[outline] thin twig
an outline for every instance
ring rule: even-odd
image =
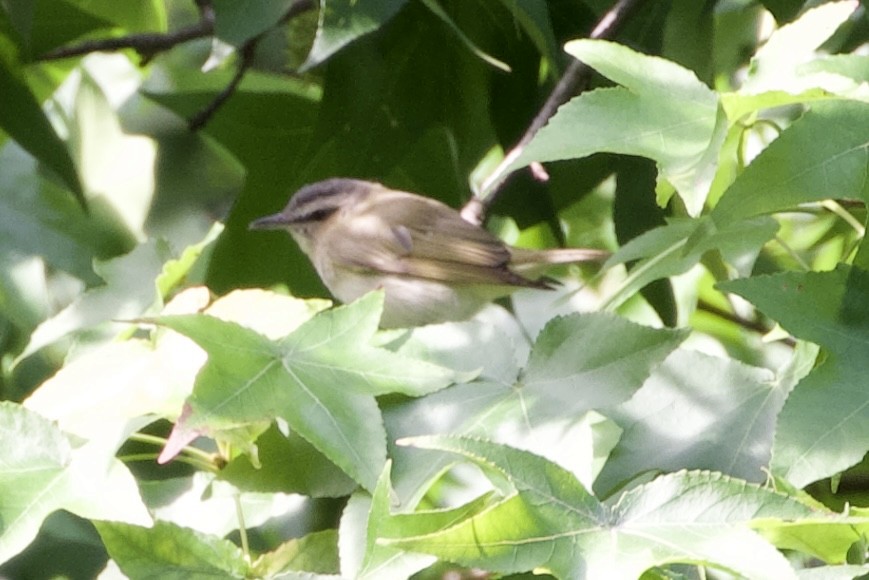
[[[235,74],[227,86],[218,93],[212,101],[188,120],[188,126],[191,131],[196,131],[202,128],[228,99],[234,92],[253,62],[253,58],[259,37],[256,37],[249,40],[245,43],[240,51],[241,57]]]
[[[197,131],[206,125],[214,115],[226,102],[237,89],[246,73],[251,67],[257,47],[265,33],[262,33],[247,40],[239,51],[241,57],[235,74],[229,84],[207,105],[188,120],[188,126],[191,131]],[[297,16],[318,6],[313,0],[297,0],[288,9],[279,21],[283,25]]]
[[[559,107],[581,88],[590,79],[591,69],[577,60],[573,60],[567,68],[559,81],[516,145],[507,153],[501,162],[482,184],[480,195],[474,197],[466,203],[461,212],[464,219],[473,223],[480,224],[504,185],[508,176],[507,169],[521,154],[539,129],[545,125]],[[629,17],[642,0],[618,0],[602,17],[588,36],[592,39],[607,39],[613,37]]]
[[[736,324],[741,327],[759,334],[764,335],[768,334],[772,329],[766,325],[759,321],[746,319],[704,300],[698,302],[697,309]],[[782,342],[790,346],[795,346],[796,342],[792,337],[788,336],[781,339]]]
[[[40,60],[54,60],[83,55],[95,52],[111,52],[126,49],[135,49],[145,61],[150,60],[156,53],[170,49],[177,45],[199,38],[210,36],[214,33],[214,11],[209,2],[198,2],[200,10],[200,20],[195,24],[170,33],[144,33],[115,38],[88,40],[75,45],[59,47],[43,55]]]

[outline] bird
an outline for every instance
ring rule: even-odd
[[[437,200],[417,194],[392,189],[377,182],[346,178],[332,178],[303,186],[295,192],[281,212],[254,220],[249,227],[254,230],[282,229],[288,232],[307,256],[330,293],[341,302],[349,303],[374,290],[382,289],[385,295],[380,328],[408,328],[469,319],[488,303],[521,288],[554,289],[554,280],[540,277],[550,265],[604,260],[610,253],[599,249],[565,248],[535,250],[512,247],[484,228],[463,219],[458,211]]]

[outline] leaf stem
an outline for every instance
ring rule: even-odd
[[[241,493],[239,492],[233,495],[239,527],[239,532],[242,551],[246,560],[250,563],[250,554],[249,543],[241,500]]]
[[[198,466],[208,471],[216,472],[215,456],[212,454],[194,447],[187,446],[182,449],[182,453],[186,454],[190,457],[178,457],[177,460],[183,461],[188,464]],[[145,443],[150,443],[162,447],[167,443],[167,439],[157,436],[138,432],[130,435],[129,440]]]

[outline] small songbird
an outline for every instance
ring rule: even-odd
[[[510,247],[484,228],[464,220],[457,211],[436,200],[407,192],[392,190],[378,183],[353,179],[333,178],[304,186],[294,194],[282,212],[252,221],[250,229],[286,229],[311,261],[324,284],[335,297],[343,302],[350,302],[375,289],[384,289],[385,301],[380,325],[385,328],[411,327],[470,318],[489,302],[521,288],[552,289],[551,281],[538,279],[547,265],[602,260],[610,254],[606,251],[591,249],[559,249],[533,250]]]

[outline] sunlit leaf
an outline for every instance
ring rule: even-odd
[[[828,351],[816,368],[800,382],[788,399],[779,417],[772,455],[771,470],[798,487],[836,473],[860,461],[869,447],[869,394],[865,388],[865,378],[869,372],[869,360],[865,355],[869,337],[869,274],[859,268],[841,265],[831,272],[793,272],[736,280],[720,284],[722,290],[739,294],[796,336],[819,344]]]
[[[659,179],[670,182],[682,196],[692,215],[699,214],[715,170],[718,148],[726,133],[717,95],[697,79],[693,73],[672,62],[638,53],[620,45],[604,41],[578,40],[567,44],[566,51],[622,86],[588,92],[563,105],[545,127],[541,129],[510,168],[515,169],[532,163],[584,157],[601,151],[643,156],[655,160],[659,168]]]
[[[227,540],[214,536],[210,536],[166,522],[157,522],[153,528],[145,528],[134,525],[96,521],[95,525],[110,555],[124,574],[131,578],[212,579],[222,578],[226,579],[244,577],[249,573],[250,566],[239,548]]]
[[[856,11],[860,3],[855,0],[828,2],[805,12],[795,21],[777,29],[757,52],[752,59],[747,80],[739,90],[744,93],[755,94],[770,90],[783,90],[794,93],[816,86],[810,78],[801,78],[797,73],[797,68],[811,59],[820,45],[825,41]]]
[[[66,145],[55,131],[26,82],[18,49],[8,35],[11,28],[11,24],[5,11],[0,11],[0,84],[3,88],[4,107],[0,107],[0,129],[17,141],[22,147],[56,173],[83,206],[84,194],[75,165]]]
[[[208,362],[202,369],[189,402],[191,412],[176,425],[175,441],[187,441],[191,432],[211,432],[280,417],[355,480],[368,489],[373,488],[386,457],[386,434],[374,396],[394,392],[417,396],[443,388],[456,378],[452,371],[418,360],[409,359],[370,345],[382,308],[382,295],[375,293],[350,305],[319,314],[282,339],[273,342],[252,330],[208,316],[177,316],[159,318],[160,323],[193,339],[209,354]]]
[[[115,458],[113,444],[99,441],[85,442],[64,433],[47,419],[14,403],[0,401],[0,520],[3,524],[0,534],[0,562],[4,562],[27,546],[36,535],[44,519],[56,510],[65,509],[82,517],[126,522],[141,525],[150,525],[150,517],[139,495],[135,479],[123,464]]]
[[[726,358],[716,358],[685,350],[677,351],[662,364],[632,399],[609,414],[624,432],[594,484],[595,490],[607,495],[618,485],[641,473],[649,471],[676,471],[682,469],[709,469],[757,483],[766,482],[774,431],[778,414],[795,383],[810,371],[817,349],[804,348],[789,366],[775,374],[766,369],[754,368]]]
[[[789,209],[801,203],[832,198],[869,199],[869,182],[866,178],[866,163],[869,152],[869,104],[857,101],[836,101],[815,104],[802,118],[795,122],[753,161],[724,194],[711,215],[716,224],[721,225],[760,214]]]
[[[679,562],[719,567],[742,576],[761,579],[794,578],[794,572],[783,556],[747,527],[755,519],[788,519],[810,515],[812,510],[784,495],[712,472],[681,472],[661,477],[630,490],[606,505],[598,501],[567,471],[536,455],[481,440],[434,437],[409,439],[411,446],[452,452],[481,467],[493,481],[504,479],[510,490],[489,507],[433,530],[427,513],[403,515],[381,542],[387,545],[436,555],[443,559],[503,573],[544,571],[565,579],[600,578],[637,578],[650,567]]]
[[[626,401],[640,388],[650,373],[685,337],[681,331],[649,329],[610,315],[595,313],[561,317],[550,321],[537,338],[526,367],[512,376],[457,385],[419,400],[407,402],[387,410],[387,424],[391,437],[449,433],[482,436],[537,453],[571,470],[576,476],[590,484],[594,474],[596,438],[605,438],[606,426],[586,414],[590,411],[602,411]],[[401,448],[395,450],[395,481],[399,496],[413,504],[414,494],[448,465],[452,458],[439,454],[429,454],[424,462]]]

